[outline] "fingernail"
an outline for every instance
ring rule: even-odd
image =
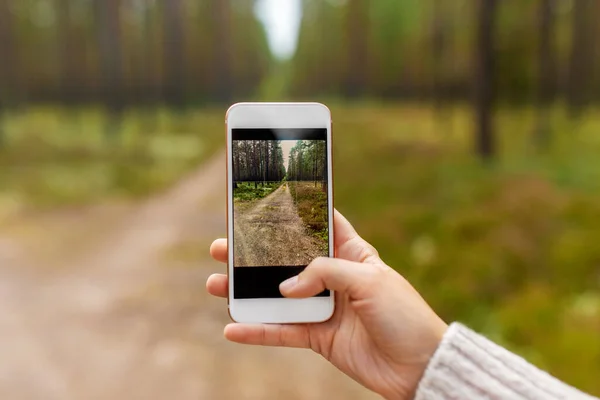
[[[284,281],[280,284],[280,291],[288,291],[292,289],[293,287],[297,285],[298,281],[298,277],[297,275],[295,276],[290,278]]]

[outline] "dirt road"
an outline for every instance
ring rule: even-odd
[[[289,190],[288,185],[284,184],[269,195],[250,206],[242,203],[234,205],[234,254],[236,266],[260,266],[307,265],[315,258],[319,256],[327,256],[327,251],[318,240],[308,234],[299,215]]]
[[[161,399],[264,399],[377,399],[342,375],[315,354],[300,350],[248,347],[228,343],[222,337],[222,328],[228,321],[225,300],[211,298],[204,291],[204,281],[211,272],[225,271],[225,267],[208,259],[207,248],[212,239],[225,233],[224,202],[224,162],[222,153],[171,189],[141,203],[103,204],[91,207],[20,216],[0,224],[0,398],[13,400],[128,399],[156,400]]]

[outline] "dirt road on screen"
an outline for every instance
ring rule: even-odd
[[[283,184],[271,194],[255,203],[249,204],[239,203],[234,206],[234,254],[236,266],[306,265],[319,256],[326,256],[326,252],[321,246],[317,239],[309,235],[299,215],[287,185]]]

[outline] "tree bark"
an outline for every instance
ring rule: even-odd
[[[571,53],[569,63],[569,72],[567,88],[567,102],[570,116],[574,118],[578,117],[589,101],[588,90],[588,86],[592,69],[591,51],[591,47],[588,41],[590,32],[589,31],[590,20],[593,16],[589,15],[592,10],[593,2],[598,0],[573,0],[573,9]]]
[[[272,180],[270,178],[269,172],[270,154],[271,142],[267,140],[265,144],[266,150],[265,154],[266,152],[265,169],[266,167],[265,174],[266,180],[268,181]]]
[[[443,105],[444,98],[442,77],[443,65],[443,56],[445,44],[445,19],[443,5],[444,4],[443,0],[433,0],[433,14],[431,31],[432,43],[432,93],[435,110],[439,112]]]
[[[476,153],[484,160],[491,159],[495,153],[495,145],[493,127],[494,74],[494,66],[495,60],[494,53],[494,26],[496,10],[496,0],[477,0],[479,7],[477,15],[478,20],[477,27],[477,36],[475,54],[476,58],[475,67],[475,100],[476,132]]]
[[[107,137],[111,138],[119,134],[120,120],[124,107],[123,72],[123,60],[121,43],[120,10],[120,0],[95,0],[97,23],[96,30],[97,28],[100,61],[101,81],[101,96],[102,100],[109,112],[109,122],[106,129]]]
[[[213,69],[216,74],[214,98],[218,101],[223,103],[227,103],[231,101],[233,97],[232,51],[232,37],[231,8],[229,0],[212,0],[211,7],[213,13],[212,17],[214,25],[215,39],[215,49]]]
[[[554,98],[556,73],[556,64],[554,54],[554,23],[553,8],[554,0],[539,0],[538,21],[538,76],[537,99],[537,119],[535,135],[535,139],[537,147],[547,147],[551,139],[550,125],[549,121],[550,117],[550,109]]]
[[[346,65],[345,94],[350,98],[356,98],[365,94],[366,89],[368,57],[368,32],[369,0],[349,0],[347,4],[346,27],[346,48],[347,56]]]
[[[165,99],[169,105],[182,109],[185,105],[185,47],[184,43],[185,35],[184,29],[182,0],[164,0],[164,46],[163,50],[164,58],[165,82]]]
[[[6,142],[3,124],[3,118],[5,110],[13,100],[16,78],[15,68],[17,57],[13,25],[12,15],[9,8],[9,0],[0,0],[0,61],[0,78],[0,148],[3,147],[5,140]]]
[[[59,81],[59,86],[61,91],[60,95],[67,104],[73,104],[77,101],[75,92],[78,86],[76,79],[78,75],[77,68],[73,63],[75,50],[73,33],[71,27],[71,0],[57,0],[56,6],[57,10],[57,15],[58,43],[59,49],[58,53],[60,70]]]

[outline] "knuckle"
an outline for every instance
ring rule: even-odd
[[[284,326],[280,326],[277,339],[277,345],[280,346],[284,346],[286,343],[286,336],[287,338],[286,331],[286,327]]]
[[[359,236],[358,235],[351,240],[354,251],[354,260],[361,263],[377,263],[379,259],[379,253],[376,248]]]
[[[379,254],[376,248],[364,240],[363,242],[360,253],[359,258],[359,262],[366,263],[372,262],[377,259],[379,258]]]
[[[260,343],[265,344],[267,341],[267,330],[266,326],[262,326],[260,330]]]

